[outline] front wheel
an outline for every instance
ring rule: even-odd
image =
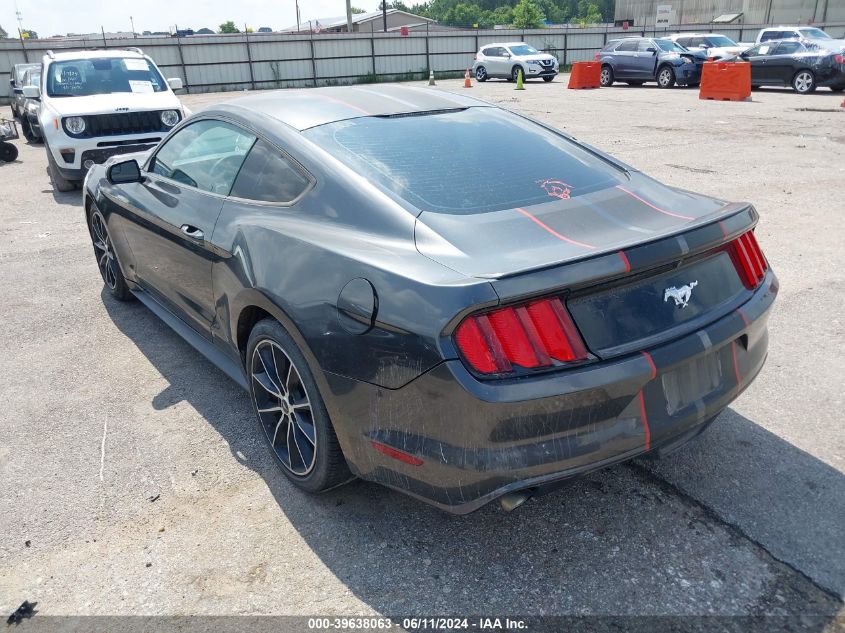
[[[119,301],[127,301],[133,298],[119,265],[105,219],[99,210],[94,210],[89,216],[89,226],[98,267],[102,278],[110,294]]]
[[[667,89],[673,87],[676,81],[674,70],[671,66],[664,66],[658,71],[657,80],[658,85],[660,88]]]
[[[601,69],[600,78],[600,83],[601,87],[607,87],[611,86],[614,82],[614,73],[612,68],[608,65],[604,65]]]
[[[546,83],[553,81],[554,77],[550,76],[544,76],[543,79]]]
[[[527,78],[522,70],[521,66],[514,66],[512,69],[511,78],[514,82],[518,81],[518,77],[521,72],[523,76],[523,83]]]
[[[802,70],[797,72],[792,81],[792,86],[795,91],[800,94],[808,94],[812,92],[816,89],[816,83],[814,75],[810,70]]]
[[[351,475],[341,450],[322,397],[304,356],[292,338],[276,320],[266,319],[257,324],[251,332],[247,349],[246,363],[255,415],[271,450],[286,477],[299,488],[310,493],[318,493],[332,488],[351,479]]]
[[[487,72],[485,66],[478,66],[475,72],[476,80],[479,82],[485,82],[488,78]]]
[[[31,124],[28,119],[23,119],[21,122],[21,128],[24,136],[28,143],[35,143],[38,137],[37,137],[32,130]]]

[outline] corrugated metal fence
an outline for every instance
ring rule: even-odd
[[[563,65],[588,60],[610,39],[628,35],[663,36],[667,31],[650,29],[623,30],[619,27],[516,30],[440,30],[411,32],[407,37],[397,33],[247,34],[177,37],[146,37],[134,39],[104,39],[100,42],[65,40],[0,40],[0,99],[8,101],[10,70],[15,63],[38,62],[47,50],[80,50],[93,47],[110,48],[140,47],[155,60],[167,77],[181,77],[188,92],[201,92],[310,86],[403,79],[422,78],[431,70],[440,73],[463,72],[472,62],[474,53],[484,44],[499,41],[526,41],[539,49],[555,54]],[[680,26],[669,32],[684,31],[720,32],[737,41],[753,40],[761,25],[728,25],[717,28],[708,24]],[[816,24],[834,37],[845,37],[845,24]]]

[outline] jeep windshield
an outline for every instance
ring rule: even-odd
[[[57,61],[49,65],[46,86],[47,94],[52,97],[68,97],[85,96],[114,93],[147,93],[167,91],[167,85],[157,69],[144,58],[132,57],[108,57],[100,58]]]

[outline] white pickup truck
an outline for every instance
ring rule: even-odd
[[[807,25],[803,26],[780,26],[763,28],[758,32],[755,42],[740,43],[741,46],[750,47],[771,40],[796,39],[803,39],[812,41],[832,50],[835,48],[841,50],[845,49],[845,40],[832,38],[824,31],[816,27]]]

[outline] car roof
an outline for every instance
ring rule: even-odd
[[[371,116],[389,116],[474,107],[496,107],[490,104],[473,98],[425,88],[384,84],[377,86],[355,86],[294,89],[263,92],[235,99],[204,111],[208,113],[233,111],[242,116],[253,114],[268,116],[300,131],[313,127],[343,120]]]
[[[508,47],[522,45],[526,45],[526,42],[522,41],[513,41],[511,42],[501,42],[487,43],[480,46],[480,49],[486,48],[492,46],[501,46]]]
[[[103,58],[126,57],[144,58],[144,55],[136,50],[120,49],[111,49],[107,50],[101,49],[92,49],[92,50],[58,52],[47,53],[45,61],[56,61]]]

